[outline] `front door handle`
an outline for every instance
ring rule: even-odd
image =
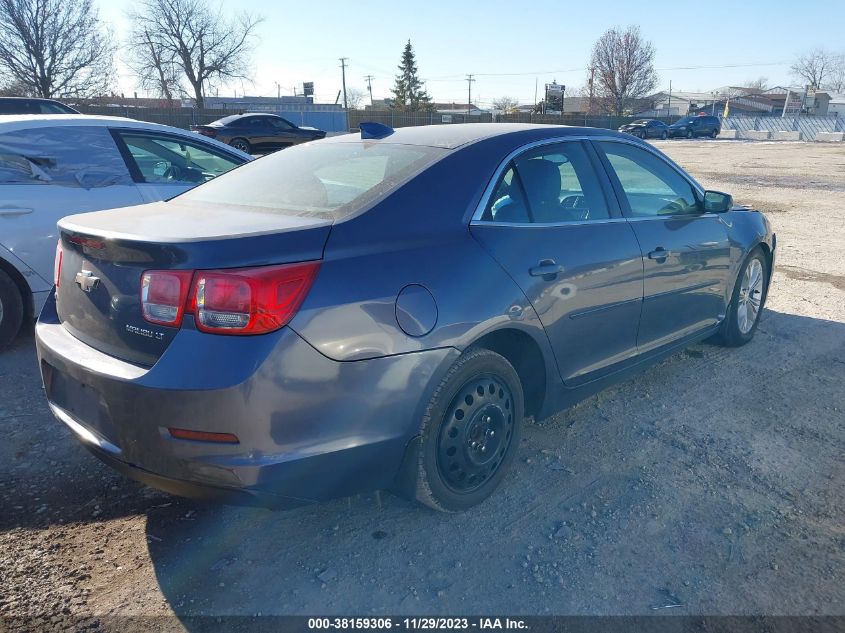
[[[648,258],[654,260],[664,260],[672,253],[662,247],[657,247],[655,250],[648,253]]]
[[[547,281],[553,280],[558,273],[562,273],[564,269],[563,265],[558,265],[553,259],[544,259],[539,262],[539,265],[529,269],[529,273],[531,276],[540,277]]]

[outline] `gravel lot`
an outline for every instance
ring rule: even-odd
[[[0,530],[0,615],[35,618],[21,629],[61,627],[69,614],[79,627],[109,628],[110,616],[177,615],[144,622],[155,630],[192,630],[191,614],[324,614],[845,614],[845,147],[819,144],[710,141],[656,143],[709,188],[731,191],[737,200],[768,212],[778,234],[779,256],[769,305],[754,342],[739,350],[700,344],[558,416],[529,425],[513,472],[491,500],[462,515],[441,515],[386,494],[361,496],[285,512],[203,505],[163,495],[123,479],[89,455],[49,413],[42,396],[31,332],[0,357]]]

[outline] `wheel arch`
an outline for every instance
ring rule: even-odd
[[[503,356],[515,369],[520,379],[524,395],[526,416],[537,415],[543,410],[546,398],[548,376],[546,359],[540,346],[532,336],[520,329],[505,327],[485,334],[473,342],[471,346],[487,349]]]
[[[34,303],[32,290],[24,277],[16,267],[6,260],[0,257],[0,269],[10,277],[17,287],[21,295],[24,308],[24,322],[34,320]]]

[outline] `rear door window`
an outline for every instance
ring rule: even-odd
[[[51,127],[35,127],[0,134],[0,183],[21,183],[25,184],[44,183],[88,189],[121,184],[132,185],[133,181],[114,140],[105,126],[55,126]]]
[[[519,156],[504,173],[489,201],[481,220],[500,222],[550,224],[608,219],[610,215],[602,189],[582,142],[574,141],[544,146]]]

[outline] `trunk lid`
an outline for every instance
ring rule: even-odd
[[[332,223],[324,218],[303,217],[250,208],[220,208],[175,201],[69,216],[58,222],[63,252],[59,287],[56,292],[58,313],[64,327],[73,335],[96,349],[124,360],[148,366],[154,364],[177,334],[178,328],[153,324],[143,319],[140,303],[141,275],[148,270],[174,269],[191,270],[234,268],[288,263],[321,259]]]

